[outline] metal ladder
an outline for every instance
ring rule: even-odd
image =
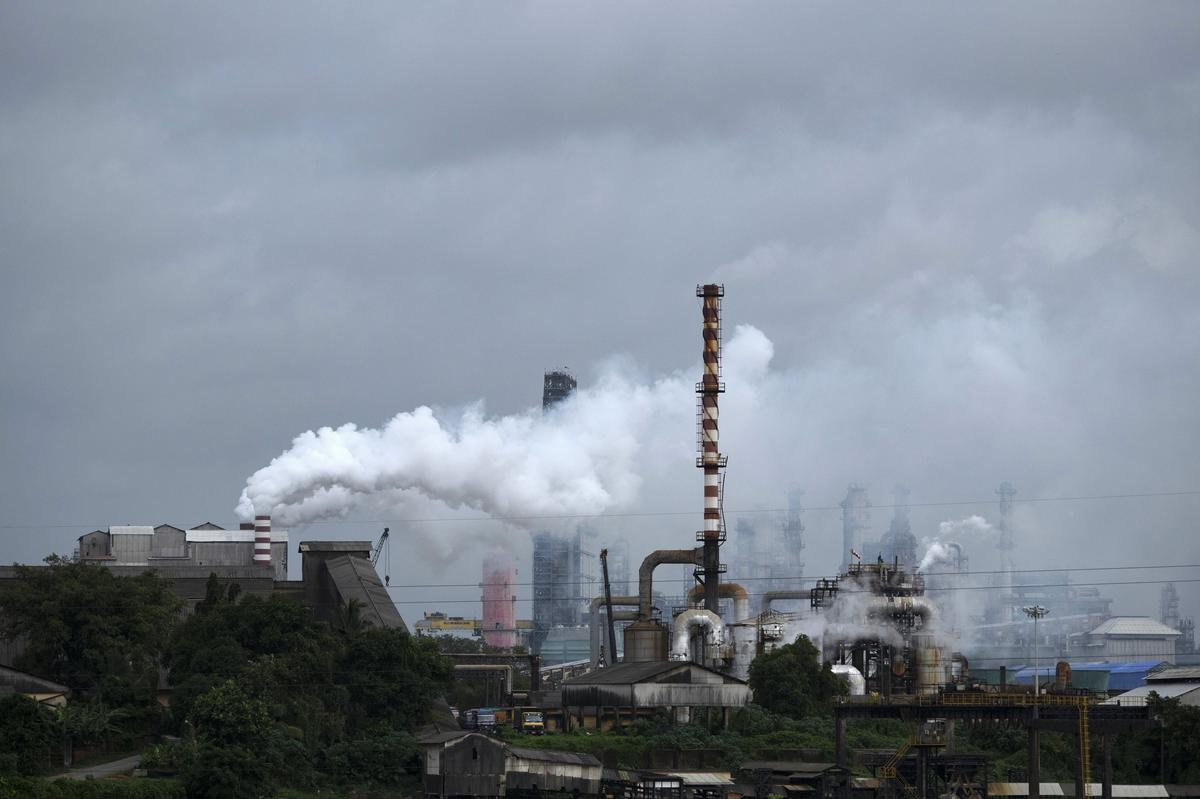
[[[899,774],[898,765],[910,749],[917,741],[917,736],[913,735],[904,742],[881,768],[880,774],[885,779],[893,780],[900,784],[905,794],[914,799],[918,799],[916,788],[910,784]]]

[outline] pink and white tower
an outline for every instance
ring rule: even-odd
[[[517,645],[515,581],[517,572],[515,562],[509,553],[496,551],[484,560],[482,572],[483,639],[486,644],[507,649]]]

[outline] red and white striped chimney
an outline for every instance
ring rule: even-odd
[[[272,567],[271,547],[271,517],[267,515],[256,515],[254,528],[255,532],[253,561],[256,566]]]

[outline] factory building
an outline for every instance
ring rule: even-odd
[[[273,580],[286,580],[288,563],[288,531],[267,529],[270,554],[265,563],[255,560],[257,537],[262,537],[252,524],[243,524],[239,530],[226,530],[209,522],[186,530],[168,524],[111,526],[106,530],[96,530],[79,537],[75,556],[78,561],[108,566],[154,568],[181,566],[210,567],[226,567],[264,565],[270,567]]]
[[[346,607],[357,606],[361,623],[379,628],[408,629],[373,566],[370,541],[317,541],[300,543],[302,580],[287,581],[287,531],[271,529],[269,517],[260,517],[250,529],[226,530],[210,523],[186,530],[167,524],[114,526],[79,536],[76,561],[105,568],[119,576],[135,576],[151,570],[168,582],[173,592],[186,602],[185,612],[189,612],[207,596],[209,581],[214,575],[223,590],[236,583],[242,596],[287,595],[312,608],[315,616],[336,627],[342,622]],[[0,641],[0,666],[11,666],[26,648],[24,640]],[[15,566],[0,566],[0,580],[17,579]]]
[[[1076,656],[1113,662],[1142,661],[1152,657],[1172,664],[1176,663],[1176,645],[1180,632],[1148,617],[1113,617],[1094,628],[1083,638],[1073,642],[1072,649]]]
[[[518,747],[479,733],[463,731],[448,731],[417,739],[423,750],[422,780],[425,797],[489,796],[563,794],[596,796],[600,794],[603,767],[599,760],[590,755]]]

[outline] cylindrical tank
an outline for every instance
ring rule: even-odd
[[[515,612],[515,589],[516,565],[511,555],[505,552],[493,552],[483,563],[482,585],[483,637],[486,644],[497,647],[510,648],[516,645],[517,639]]]
[[[624,662],[645,662],[666,661],[668,657],[668,645],[669,631],[665,624],[653,620],[642,620],[629,625],[624,632]]]
[[[917,671],[916,680],[916,693],[925,695],[935,694],[946,681],[944,658],[941,651],[930,636],[919,636],[914,638],[914,647]]]

